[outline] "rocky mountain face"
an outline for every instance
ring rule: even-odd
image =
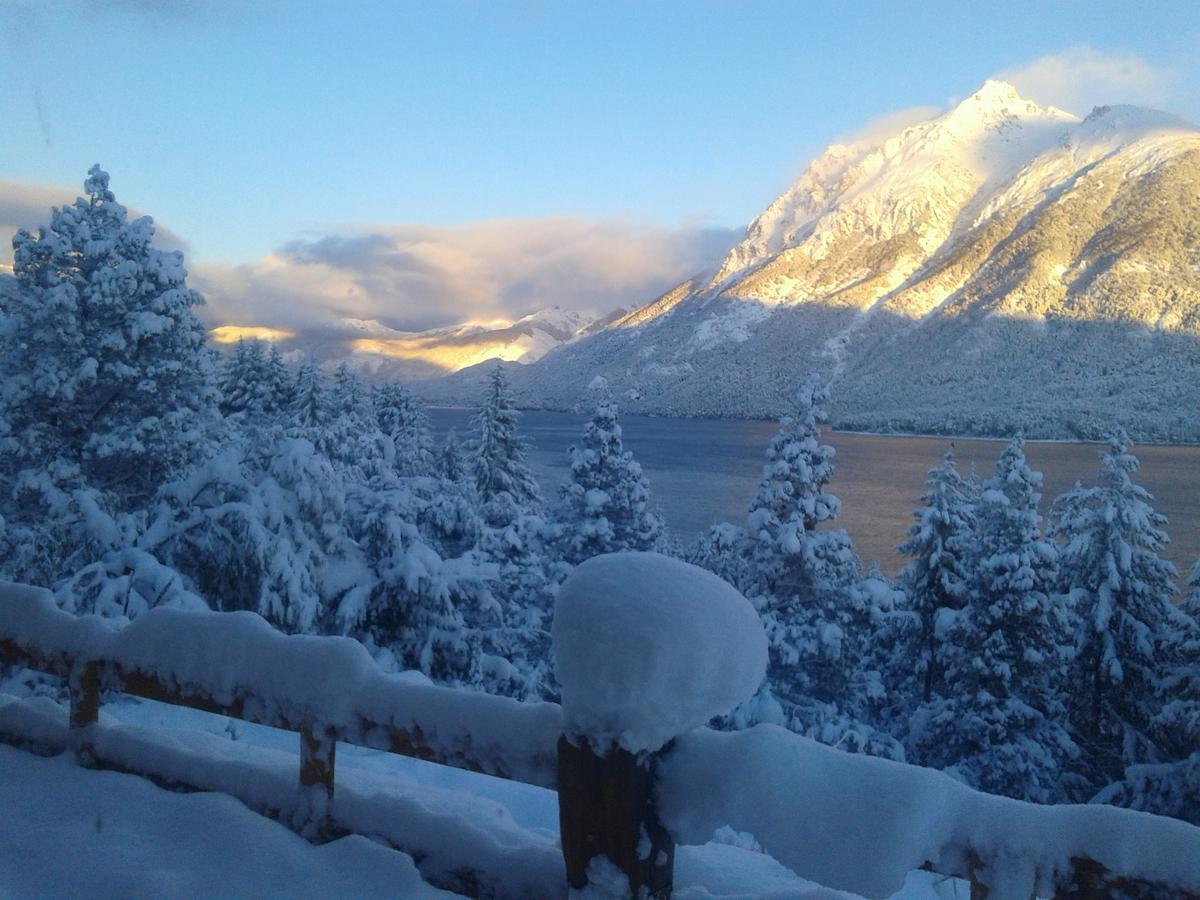
[[[999,434],[1022,430],[1030,437],[1094,437],[1118,422],[1142,439],[1200,440],[1200,135],[1195,127],[1166,114],[1133,107],[1100,107],[1084,118],[1021,98],[1010,84],[992,81],[947,113],[880,139],[832,146],[748,227],[744,238],[717,266],[588,336],[564,345],[512,373],[514,385],[526,404],[567,409],[599,374],[634,413],[772,417],[783,411],[794,388],[813,369],[833,380],[835,425],[864,430]],[[428,399],[461,401],[473,395],[482,373],[469,369],[428,384]]]

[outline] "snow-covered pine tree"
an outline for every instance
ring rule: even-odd
[[[1157,714],[1150,724],[1161,761],[1127,766],[1122,780],[1103,789],[1092,801],[1113,804],[1178,818],[1200,826],[1200,591],[1196,591],[1181,607],[1177,626],[1180,633],[1174,647],[1169,659],[1163,660],[1166,674],[1160,683]],[[1200,565],[1189,581],[1194,587],[1200,581]]]
[[[502,493],[508,493],[518,509],[539,508],[543,503],[540,489],[525,460],[525,442],[517,435],[516,427],[519,414],[508,391],[507,382],[501,367],[497,366],[491,373],[486,391],[480,409],[472,421],[478,433],[473,449],[473,472],[476,490],[483,503],[488,503]]]
[[[1123,430],[1115,432],[1101,456],[1100,483],[1093,487],[1077,487],[1056,499],[1052,515],[1055,521],[1052,533],[1060,545],[1060,584],[1069,594],[1075,613],[1075,653],[1064,684],[1073,736],[1083,752],[1077,772],[1083,780],[1075,789],[1076,799],[1087,799],[1091,792],[1119,779],[1127,766],[1157,762],[1151,727],[1168,662],[1175,654],[1184,625],[1171,599],[1176,590],[1174,566],[1158,555],[1169,539],[1164,529],[1167,520],[1150,506],[1151,494],[1131,479],[1140,465]]]
[[[434,473],[436,465],[431,425],[428,416],[423,409],[402,386],[393,381],[376,387],[373,393],[374,405],[379,428],[391,440],[395,453],[394,466],[401,475],[430,475]]]
[[[304,432],[314,432],[307,435],[311,441],[315,439],[315,433],[325,429],[332,417],[329,398],[323,375],[320,368],[315,361],[309,360],[301,365],[291,392],[291,417],[295,427]]]
[[[265,407],[271,415],[284,416],[290,410],[293,400],[294,384],[287,365],[277,345],[273,343],[269,347],[265,363],[265,376],[266,388],[264,402]]]
[[[357,425],[364,429],[370,429],[376,427],[371,393],[364,381],[343,361],[335,369],[329,393],[329,401],[336,418],[342,419],[347,426]]]
[[[390,467],[394,457],[388,438],[380,431],[372,400],[372,394],[364,381],[352,371],[346,362],[342,362],[335,370],[328,396],[329,419],[317,441],[318,448],[338,466],[354,470],[353,479],[362,479],[381,472]]]
[[[220,408],[223,414],[247,413],[252,417],[261,416],[266,410],[269,386],[266,380],[266,359],[260,341],[240,339],[237,344],[233,354],[224,360],[219,373],[221,396]]]
[[[928,489],[920,497],[921,505],[914,514],[916,522],[907,529],[908,540],[898,546],[899,552],[911,558],[900,574],[900,580],[917,623],[911,646],[897,661],[910,679],[913,675],[917,680],[902,692],[913,705],[932,700],[935,694],[944,693],[942,652],[936,623],[941,610],[962,609],[968,595],[976,520],[974,491],[958,471],[952,449],[945,454],[941,464],[929,470],[926,482]]]
[[[489,680],[503,690],[531,696],[548,694],[549,679],[546,667],[550,610],[561,576],[549,552],[552,534],[549,524],[542,518],[542,494],[525,460],[525,445],[516,432],[518,414],[510,397],[503,371],[498,365],[492,372],[481,407],[473,420],[478,435],[472,447],[472,475],[475,491],[481,503],[481,524],[478,551],[483,564],[496,567],[497,576],[491,583],[502,610],[500,627],[484,634],[486,657],[492,662]],[[494,664],[501,659],[509,661],[511,670]]]
[[[918,761],[947,768],[978,789],[1038,802],[1053,802],[1061,796],[1062,764],[1078,753],[1062,723],[1065,710],[1059,686],[1066,659],[1070,625],[1062,599],[1046,592],[1053,581],[1056,549],[1042,537],[1039,510],[1041,473],[1032,471],[1025,460],[1023,439],[1017,436],[1001,453],[994,475],[984,484],[977,508],[977,538],[975,562],[966,605],[960,611],[942,610],[935,627],[944,634],[945,694],[924,704],[910,738]]]
[[[798,391],[792,415],[784,417],[767,450],[767,461],[757,493],[751,504],[747,528],[752,547],[752,565],[762,593],[771,593],[783,581],[795,586],[812,580],[818,574],[811,570],[823,562],[816,550],[823,542],[815,537],[817,526],[836,517],[840,510],[840,501],[824,490],[832,477],[834,449],[820,442],[820,426],[828,422],[828,389],[815,377],[811,377]]]
[[[455,429],[451,428],[447,433],[442,446],[439,457],[439,468],[441,476],[449,481],[456,483],[465,482],[469,475],[467,464],[461,446],[458,441]]]
[[[476,688],[483,685],[479,634],[484,623],[494,628],[499,622],[500,610],[483,585],[483,573],[473,558],[444,559],[416,525],[415,496],[401,485],[386,489],[351,490],[348,499],[348,522],[357,546],[361,548],[371,568],[369,577],[358,579],[340,601],[335,618],[340,630],[365,642],[372,651],[391,653],[400,668],[418,669],[437,681]]]
[[[329,624],[329,604],[354,583],[368,580],[371,573],[346,525],[348,484],[342,474],[306,438],[279,436],[269,441],[237,444],[194,467],[185,477],[164,487],[145,539],[147,548],[185,575],[212,608],[220,610],[253,610],[286,632],[316,633]]]
[[[733,717],[742,725],[761,717],[845,749],[903,759],[903,750],[894,739],[865,720],[883,685],[879,672],[868,665],[873,632],[895,600],[895,591],[860,578],[858,557],[844,529],[817,529],[837,516],[841,502],[825,490],[833,474],[833,448],[820,443],[820,426],[827,421],[828,390],[814,376],[798,392],[794,414],[784,418],[769,447],[763,477],[748,516],[745,581],[748,595],[759,609],[770,642],[769,689]]]
[[[35,236],[22,229],[13,239],[17,296],[6,308],[8,322],[0,356],[2,402],[7,428],[3,439],[8,478],[23,469],[78,468],[82,480],[110,495],[118,509],[133,508],[147,499],[165,478],[189,463],[201,443],[215,407],[214,365],[203,327],[193,311],[204,299],[187,286],[182,254],[153,248],[154,226],[149,216],[131,221],[109,188],[109,175],[94,165],[84,184],[85,197],[51,212],[51,223]]]
[[[577,564],[596,555],[627,550],[656,550],[662,545],[665,529],[662,519],[650,506],[649,483],[631,453],[624,450],[617,406],[608,396],[600,396],[597,401],[590,421],[585,425],[582,444],[568,449],[570,473],[561,486],[557,520],[561,528],[560,544],[564,559],[571,564]]]

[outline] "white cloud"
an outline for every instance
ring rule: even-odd
[[[926,121],[945,112],[945,108],[934,106],[913,106],[900,109],[874,117],[856,130],[838,138],[837,142],[845,144],[863,143],[872,144],[881,142],[897,135],[905,129],[920,122]]]
[[[243,264],[208,263],[191,258],[181,237],[156,222],[156,244],[165,249],[184,249],[191,284],[208,297],[204,317],[212,324],[254,325],[297,330],[328,330],[344,318],[375,319],[405,330],[478,321],[510,320],[541,308],[556,306],[597,313],[645,302],[718,261],[741,233],[690,223],[671,229],[627,220],[558,216],[541,218],[484,221],[453,227],[369,224],[291,242],[258,260]],[[0,266],[12,265],[11,237],[19,227],[32,230],[49,222],[51,207],[72,203],[80,189],[61,185],[0,179]]]
[[[717,261],[739,235],[730,230],[687,225],[677,228],[663,228],[623,220],[558,217],[485,221],[454,227],[415,225],[372,225],[286,244],[258,261],[237,265],[199,263],[190,267],[193,283],[210,301],[206,317],[215,324],[264,325],[305,330],[327,328],[342,318],[376,319],[405,331],[473,321],[509,320],[551,305],[597,313],[644,302]]]
[[[12,238],[18,229],[24,228],[36,232],[37,227],[49,224],[52,206],[70,205],[80,193],[80,189],[60,185],[22,181],[0,180],[0,265],[12,265]],[[166,250],[186,250],[186,242],[171,230],[156,222],[154,245]],[[144,215],[134,207],[128,207],[131,218]]]
[[[1163,106],[1168,102],[1173,78],[1171,71],[1156,67],[1135,54],[1108,54],[1086,45],[1078,45],[1034,60],[1028,63],[996,73],[995,77],[1011,82],[1023,96],[1041,105],[1053,105],[1079,115],[1086,115],[1094,106],[1125,103],[1148,106]]]

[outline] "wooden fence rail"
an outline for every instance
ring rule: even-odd
[[[424,685],[399,685],[380,673],[378,689],[395,694],[383,702],[326,713],[306,702],[266,702],[250,683],[231,685],[228,673],[214,674],[210,682],[174,668],[170,641],[161,648],[161,659],[148,659],[145,641],[139,652],[140,663],[132,664],[120,647],[120,633],[100,630],[83,639],[61,637],[70,615],[53,608],[46,593],[25,588],[16,597],[0,588],[0,662],[65,678],[70,696],[69,743],[82,763],[137,771],[116,760],[99,758],[89,736],[98,721],[104,692],[113,691],[296,732],[299,745],[299,785],[312,796],[331,801],[336,791],[336,743],[343,742],[555,789],[559,792],[561,842],[567,883],[585,888],[590,861],[604,854],[629,877],[632,892],[663,899],[671,895],[674,845],[654,806],[655,768],[665,753],[636,756],[615,747],[597,750],[570,742],[562,733],[560,708],[552,704],[520,704],[503,698]],[[1132,895],[1153,896],[1161,887],[1112,877],[1094,860],[1079,858],[1072,877],[1061,884],[1057,897],[1093,900],[1113,896],[1117,887]],[[190,640],[220,642],[229,616],[244,617],[245,613],[182,614]],[[300,666],[307,652],[344,639],[284,637],[273,632],[262,640],[293,643]],[[969,871],[939,873],[971,880],[973,898],[988,898],[988,889],[978,874],[986,861],[975,859]],[[331,832],[321,814],[328,803],[315,805],[316,817],[300,830],[317,839]],[[500,741],[488,721],[508,723],[502,730],[513,745],[498,752]],[[395,711],[396,704],[423,705],[428,712]],[[1162,896],[1200,899],[1188,891],[1170,891]],[[38,639],[39,619],[54,638]],[[371,683],[346,689],[372,695]]]

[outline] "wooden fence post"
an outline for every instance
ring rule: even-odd
[[[588,746],[575,746],[564,735],[558,742],[558,792],[562,849],[569,886],[581,889],[588,885],[588,868],[594,857],[605,856],[629,879],[630,895],[664,899],[671,897],[673,882],[674,843],[658,818],[653,799],[654,780],[658,754],[636,755],[613,745],[601,757]]]
[[[72,668],[68,681],[70,705],[69,723],[71,748],[81,765],[92,766],[96,761],[95,749],[88,736],[87,728],[98,722],[100,703],[100,670],[98,662],[92,661],[77,664]]]
[[[305,836],[322,836],[329,832],[330,804],[334,795],[336,740],[325,730],[304,726],[300,730],[300,783],[311,804],[309,821],[304,825]]]
[[[1107,871],[1102,865],[1090,859],[1073,856],[1071,873],[1069,879],[1056,885],[1055,900],[1105,900],[1114,896],[1124,896],[1127,892],[1107,883]]]

